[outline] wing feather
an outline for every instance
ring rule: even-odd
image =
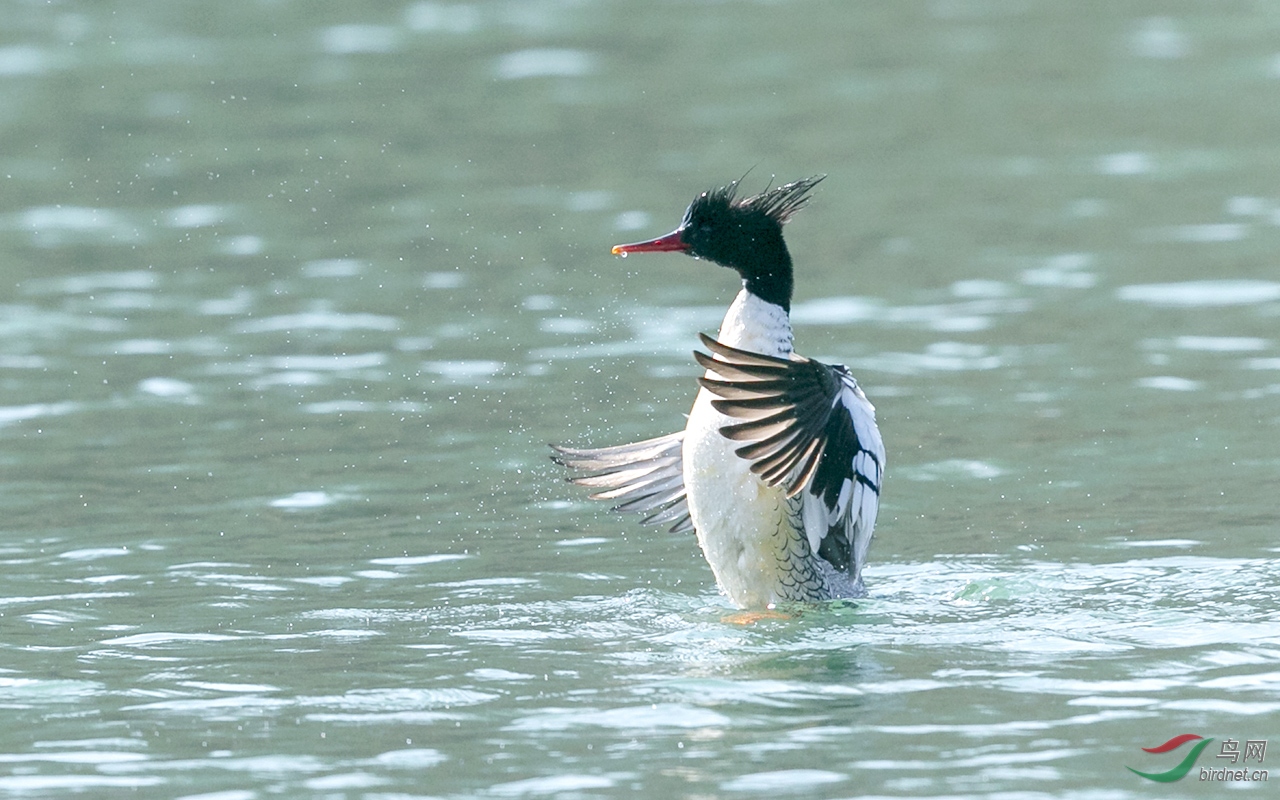
[[[648,524],[671,525],[670,532],[692,531],[683,479],[682,448],[684,433],[679,432],[639,442],[602,448],[580,448],[552,445],[554,461],[573,470],[594,474],[574,475],[567,478],[572,482],[598,490],[589,496],[593,499],[620,501],[612,510],[648,514],[641,522]]]
[[[875,410],[847,369],[794,355],[787,359],[740,350],[702,334],[701,341],[713,355],[696,353],[697,360],[708,372],[699,383],[715,397],[713,408],[736,422],[720,428],[727,440],[748,442],[735,451],[766,484],[784,486],[788,497],[801,496],[801,513],[807,537],[817,553],[858,582],[876,520],[885,458],[883,443],[875,419]]]

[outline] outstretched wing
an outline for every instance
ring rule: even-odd
[[[846,367],[830,365],[795,355],[788,359],[757,354],[728,346],[700,333],[703,343],[715,356],[695,352],[697,361],[717,377],[701,377],[700,385],[719,398],[711,403],[722,414],[739,421],[720,429],[729,440],[747,442],[735,451],[767,485],[785,487],[788,497],[802,495],[803,524],[812,549],[857,582],[877,516],[885,453],[872,406]]]
[[[692,531],[683,480],[682,447],[684,431],[630,444],[594,449],[581,449],[552,445],[554,461],[575,470],[593,473],[569,478],[573,483],[597,489],[590,498],[619,501],[613,511],[646,513],[644,524],[671,524],[670,532]]]

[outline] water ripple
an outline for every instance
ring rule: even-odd
[[[737,791],[757,793],[763,792],[789,794],[824,792],[823,787],[849,780],[848,775],[827,770],[813,769],[791,769],[785,770],[748,773],[721,784],[721,788],[727,791]]]
[[[43,247],[58,246],[79,241],[91,241],[115,244],[136,244],[145,241],[146,237],[140,225],[123,212],[111,209],[76,206],[53,205],[31,208],[17,216],[17,225],[29,231],[34,244]]]
[[[838,325],[871,322],[894,326],[919,327],[941,331],[961,331],[980,330],[990,326],[990,317],[995,315],[1027,313],[1033,306],[1030,299],[1000,296],[966,300],[954,303],[901,306],[890,306],[875,298],[848,296],[836,296],[801,302],[793,306],[791,316],[794,323],[800,325]]]
[[[489,787],[488,792],[499,797],[532,795],[539,796],[574,796],[581,792],[597,789],[606,789],[615,786],[618,780],[624,780],[631,775],[608,776],[567,773],[546,777],[526,779],[497,784]]]
[[[1234,280],[1223,279],[1157,284],[1139,284],[1120,287],[1116,294],[1121,300],[1173,307],[1209,307],[1254,304],[1280,300],[1280,283],[1260,280]]]
[[[503,55],[496,62],[494,71],[498,78],[504,80],[518,80],[539,77],[580,77],[590,74],[596,70],[594,55],[584,51],[569,49],[541,48],[517,51]]]
[[[325,52],[336,55],[345,55],[365,53],[389,53],[398,49],[400,39],[399,32],[395,27],[370,24],[346,24],[331,26],[320,33],[320,45]]]
[[[505,729],[512,731],[562,731],[578,727],[599,727],[632,731],[668,728],[688,728],[727,727],[731,721],[729,717],[709,709],[682,703],[662,703],[597,710],[580,708],[550,709],[541,713],[517,719]]]
[[[35,75],[45,73],[57,65],[58,59],[53,58],[44,48],[28,44],[15,44],[0,48],[0,76]]]
[[[342,331],[361,330],[395,331],[401,326],[395,317],[366,313],[343,313],[331,311],[312,312],[268,317],[244,322],[239,327],[240,333],[259,333],[322,330]]]

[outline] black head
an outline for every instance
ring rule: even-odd
[[[826,176],[818,176],[783,185],[746,198],[737,197],[738,182],[699,194],[688,207],[681,225],[671,234],[644,242],[613,247],[613,253],[625,255],[632,252],[677,251],[735,269],[741,276],[747,289],[763,299],[789,309],[792,291],[792,263],[782,235],[782,226],[809,200],[809,191]]]

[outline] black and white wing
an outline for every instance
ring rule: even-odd
[[[570,477],[571,482],[599,490],[589,496],[594,499],[619,501],[613,511],[647,513],[643,523],[664,525],[671,523],[670,532],[692,531],[683,478],[682,451],[684,431],[668,435],[630,444],[594,449],[581,449],[552,445],[554,461],[572,469],[593,474]]]
[[[803,524],[812,549],[833,566],[858,581],[877,516],[885,453],[873,406],[844,366],[829,365],[793,354],[790,359],[762,355],[727,346],[702,333],[701,341],[715,356],[695,352],[698,363],[719,377],[701,377],[700,384],[718,398],[711,403],[719,412],[740,422],[720,428],[726,438],[747,443],[735,451],[768,486],[785,486],[788,497],[802,496]]]

